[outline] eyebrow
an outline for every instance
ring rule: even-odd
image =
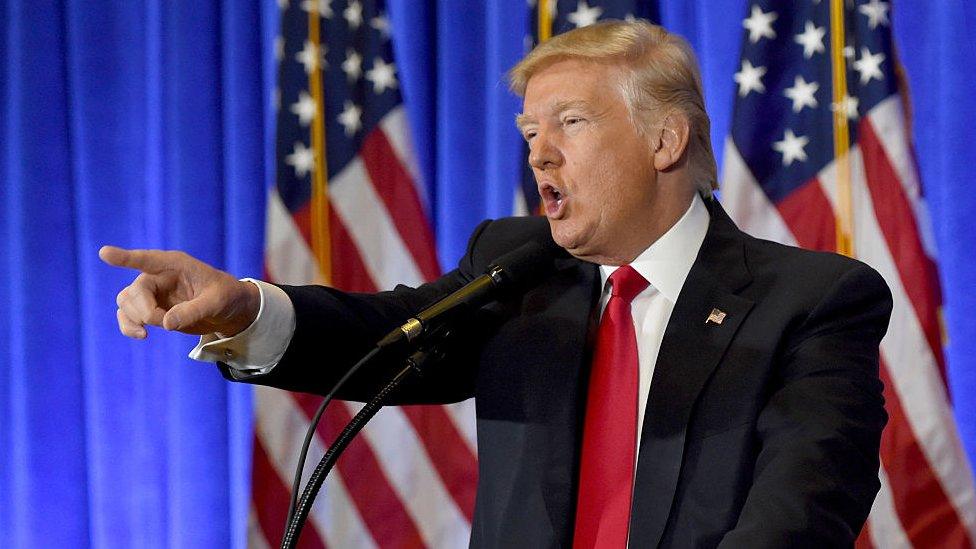
[[[574,108],[587,109],[587,103],[583,100],[565,100],[554,102],[551,108],[551,112],[557,114]],[[522,113],[516,114],[516,125],[520,130],[526,125],[535,121],[535,117]]]

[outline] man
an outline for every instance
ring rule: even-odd
[[[373,295],[352,295],[321,287],[281,287],[238,281],[179,252],[101,250],[104,261],[144,271],[119,296],[119,325],[124,334],[142,339],[146,323],[204,336],[193,355],[219,362],[228,378],[323,394],[380,337],[417,311],[484,272],[490,261],[527,241],[555,243],[569,253],[558,259],[556,275],[523,296],[486,307],[472,322],[478,326],[460,334],[446,365],[397,394],[398,402],[440,402],[476,397],[480,478],[471,544],[480,547],[700,547],[850,546],[862,527],[876,492],[880,434],[886,420],[878,377],[878,344],[886,329],[891,297],[879,275],[858,261],[763,242],[740,233],[711,195],[716,175],[696,62],[686,43],[653,24],[614,22],[574,30],[539,46],[512,70],[513,89],[524,96],[524,112],[518,116],[549,223],[538,217],[485,222],[476,230],[457,269],[431,284]],[[354,378],[345,397],[366,399],[387,381],[386,364]],[[327,334],[343,345],[320,347]]]

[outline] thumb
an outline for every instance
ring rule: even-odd
[[[219,312],[220,302],[215,297],[216,292],[205,292],[191,300],[185,301],[175,305],[169,309],[163,318],[162,324],[165,329],[195,333],[199,331],[192,329],[202,322],[214,316]]]

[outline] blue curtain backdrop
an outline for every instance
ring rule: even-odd
[[[212,367],[185,359],[193,338],[153,331],[148,342],[128,342],[115,329],[114,295],[133,275],[100,265],[95,254],[100,244],[183,249],[243,277],[260,275],[265,189],[271,173],[273,38],[277,33],[276,0],[0,1],[0,365],[0,545],[7,547],[244,546],[250,451],[250,393],[223,381]],[[527,23],[526,0],[393,0],[389,5],[400,75],[422,170],[428,184],[442,264],[449,267],[460,257],[469,229],[483,217],[507,215],[521,171],[521,144],[511,122],[520,102],[506,91],[503,74],[522,54]],[[911,84],[916,145],[940,252],[949,336],[949,372],[958,418],[971,459],[976,462],[976,336],[976,271],[968,230],[976,205],[968,170],[976,164],[973,83],[976,79],[976,6],[970,3],[906,0],[895,5],[895,34]],[[666,0],[660,6],[663,24],[687,37],[700,54],[716,147],[727,132],[745,0]]]

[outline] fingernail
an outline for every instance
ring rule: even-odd
[[[179,316],[174,314],[170,316],[169,329],[171,330],[179,328],[181,324]]]

